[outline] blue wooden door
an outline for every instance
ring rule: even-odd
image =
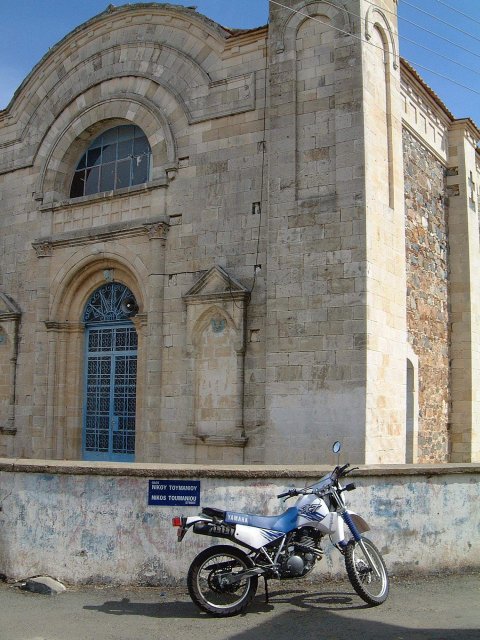
[[[93,292],[84,309],[83,319],[86,328],[85,339],[86,346],[85,355],[83,430],[82,448],[84,460],[123,461],[134,461],[135,455],[136,381],[137,377],[137,334],[134,326],[130,319],[138,309],[133,293],[124,285],[116,282],[110,282],[103,285]]]

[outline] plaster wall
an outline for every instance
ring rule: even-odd
[[[180,545],[170,521],[173,515],[199,513],[200,507],[171,507],[147,506],[148,479],[195,479],[201,481],[201,505],[262,514],[280,513],[287,507],[275,496],[289,487],[310,484],[332,468],[254,466],[213,467],[168,465],[128,465],[46,462],[0,459],[0,571],[13,580],[46,573],[70,584],[92,583],[105,584],[164,584],[184,581],[189,563],[200,550],[215,543],[214,539],[189,533]],[[381,550],[391,573],[449,570],[480,566],[480,533],[476,508],[480,495],[480,466],[472,465],[418,465],[365,467],[356,473],[357,490],[349,494],[349,506],[364,517],[373,528],[368,534]],[[312,576],[313,580],[344,573],[341,555],[328,552]],[[333,550],[328,542],[324,548]]]

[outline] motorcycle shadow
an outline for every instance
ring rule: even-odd
[[[339,592],[306,592],[302,590],[270,590],[268,603],[260,590],[248,609],[242,615],[266,613],[274,610],[276,605],[286,603],[301,609],[359,609],[364,607],[352,605],[353,599],[350,594]],[[162,618],[194,618],[207,615],[200,612],[191,601],[174,600],[149,602],[133,601],[126,596],[118,600],[108,600],[99,605],[85,605],[83,609],[111,615],[122,616],[126,615]]]
[[[356,603],[358,600],[355,595],[347,592],[339,591],[313,591],[282,589],[280,590],[269,590],[269,601],[270,605],[285,603],[304,610],[315,609],[339,609],[354,610],[368,608],[365,603]],[[251,608],[253,610],[262,610],[261,605],[262,595],[258,594]]]
[[[127,598],[123,598],[120,600],[114,600],[106,601],[100,605],[85,605],[83,609],[117,616],[128,615],[162,618],[192,618],[196,617],[197,611],[196,607],[190,601],[158,602],[134,602]]]

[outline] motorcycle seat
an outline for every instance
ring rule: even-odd
[[[295,507],[290,507],[288,510],[281,514],[273,516],[262,516],[250,514],[226,511],[224,521],[229,524],[237,524],[286,533],[292,530],[296,527],[298,512]]]

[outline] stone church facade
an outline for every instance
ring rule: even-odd
[[[463,462],[480,461],[480,363],[479,130],[470,119],[456,120],[411,67],[398,56],[396,0],[283,0],[282,6],[271,3],[269,25],[246,31],[225,29],[189,8],[151,3],[112,7],[74,30],[46,54],[23,83],[0,118],[0,456],[111,461],[249,464],[311,464],[331,461],[330,443],[340,439],[352,463]]]

